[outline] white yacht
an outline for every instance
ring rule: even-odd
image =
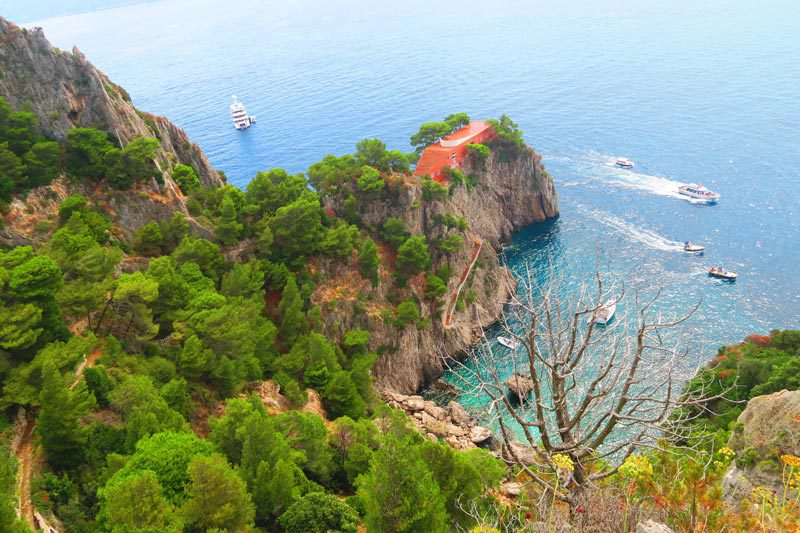
[[[519,348],[520,344],[516,339],[501,336],[496,339],[502,345],[513,350],[514,349]]]
[[[594,322],[601,325],[604,325],[611,321],[614,316],[616,309],[616,302],[610,301],[605,303],[595,310],[590,318],[590,322]]]
[[[231,117],[235,128],[238,130],[249,128],[251,124],[256,122],[256,117],[254,116],[248,115],[245,106],[239,101],[235,95],[230,98],[232,98],[232,104],[230,105]]]
[[[696,253],[701,254],[705,250],[704,246],[693,244],[689,241],[685,241],[683,250],[688,253]]]
[[[623,157],[616,160],[615,163],[616,166],[624,168],[632,168],[635,166],[634,162],[628,159]]]
[[[715,203],[719,200],[720,196],[718,193],[711,191],[702,185],[694,184],[689,184],[685,185],[678,186],[678,191],[680,194],[688,196],[692,198],[704,200],[708,203]]]

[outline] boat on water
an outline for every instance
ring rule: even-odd
[[[708,203],[716,203],[720,197],[719,193],[714,192],[701,185],[695,184],[686,184],[678,187],[678,192],[683,195],[688,196],[692,198],[704,200]]]
[[[256,117],[252,115],[248,115],[245,106],[239,101],[235,95],[230,98],[232,98],[232,103],[230,107],[231,116],[235,129],[240,130],[249,128],[251,124],[256,122]]]
[[[616,309],[616,302],[610,301],[612,302],[606,302],[593,312],[589,322],[593,322],[601,325],[605,325],[613,319]]]
[[[508,337],[501,336],[497,338],[498,343],[508,348],[513,349],[517,349],[520,345],[519,341]]]
[[[619,167],[626,168],[632,168],[635,166],[634,162],[626,158],[620,158],[615,161],[615,165]]]
[[[683,250],[688,253],[702,253],[705,249],[705,247],[703,246],[693,244],[688,241],[685,241]]]
[[[736,272],[728,271],[721,267],[711,267],[708,272],[709,276],[716,278],[731,281],[735,281],[739,275]]]

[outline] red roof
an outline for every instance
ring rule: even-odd
[[[438,181],[444,181],[442,170],[446,167],[456,168],[461,166],[467,152],[467,145],[473,142],[483,142],[492,136],[491,127],[483,121],[473,121],[466,126],[443,138],[439,141],[425,148],[415,168],[414,176],[428,175]]]

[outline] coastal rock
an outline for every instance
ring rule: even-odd
[[[424,411],[433,418],[437,420],[445,420],[448,416],[446,410],[442,408],[431,402],[426,402],[424,407]]]
[[[425,400],[420,396],[410,396],[405,400],[404,405],[406,409],[414,412],[419,411],[423,411],[425,408]]]
[[[760,456],[774,455],[774,450],[779,450],[780,454],[800,455],[800,423],[797,418],[800,414],[800,391],[793,391],[784,390],[771,394],[752,398],[736,421],[741,424],[740,428],[733,432],[729,445],[737,453],[752,447]]]
[[[381,196],[363,195],[356,190],[358,215],[366,226],[378,228],[390,217],[401,218],[408,234],[423,235],[432,243],[449,231],[438,220],[449,216],[464,219],[469,227],[463,234],[465,244],[461,250],[448,256],[447,261],[453,273],[448,282],[443,302],[452,302],[464,278],[462,293],[470,295],[470,303],[463,309],[452,313],[449,323],[445,324],[447,314],[424,297],[424,274],[411,279],[398,299],[418,299],[421,315],[430,318],[425,327],[397,327],[383,318],[393,311],[398,297],[391,279],[396,250],[392,246],[381,247],[381,280],[375,289],[367,283],[354,287],[353,279],[360,279],[356,265],[338,265],[324,258],[315,259],[313,271],[325,271],[328,279],[312,293],[312,304],[320,306],[328,335],[339,337],[352,329],[365,329],[371,332],[370,348],[381,355],[372,370],[377,387],[407,394],[412,394],[441,376],[447,360],[462,356],[480,337],[481,329],[496,321],[516,287],[513,275],[499,263],[497,252],[514,231],[558,215],[558,199],[552,179],[542,166],[540,156],[527,147],[516,157],[506,160],[492,151],[485,161],[468,156],[461,169],[478,183],[474,187],[455,187],[445,200],[424,200],[418,180],[410,178],[387,187]],[[346,211],[346,197],[327,195],[324,199],[325,207],[338,213]]]
[[[470,433],[469,437],[471,442],[477,445],[484,443],[492,438],[492,434],[490,430],[481,426],[475,426],[470,429]]]
[[[529,375],[527,376],[519,374],[514,374],[504,382],[505,385],[518,401],[523,402],[527,400],[533,389],[533,382]]]
[[[532,465],[536,463],[536,455],[534,450],[531,446],[526,446],[520,443],[516,443],[506,444],[504,442],[498,455],[503,459],[510,462],[514,462],[525,465]]]
[[[458,402],[452,401],[448,403],[447,410],[449,416],[454,423],[464,426],[468,425],[470,421],[470,416],[463,407]]]

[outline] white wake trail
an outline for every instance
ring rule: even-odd
[[[598,222],[613,229],[634,241],[638,242],[653,249],[664,251],[679,252],[683,252],[683,243],[668,239],[652,231],[639,227],[609,213],[597,210],[585,210],[586,214]]]

